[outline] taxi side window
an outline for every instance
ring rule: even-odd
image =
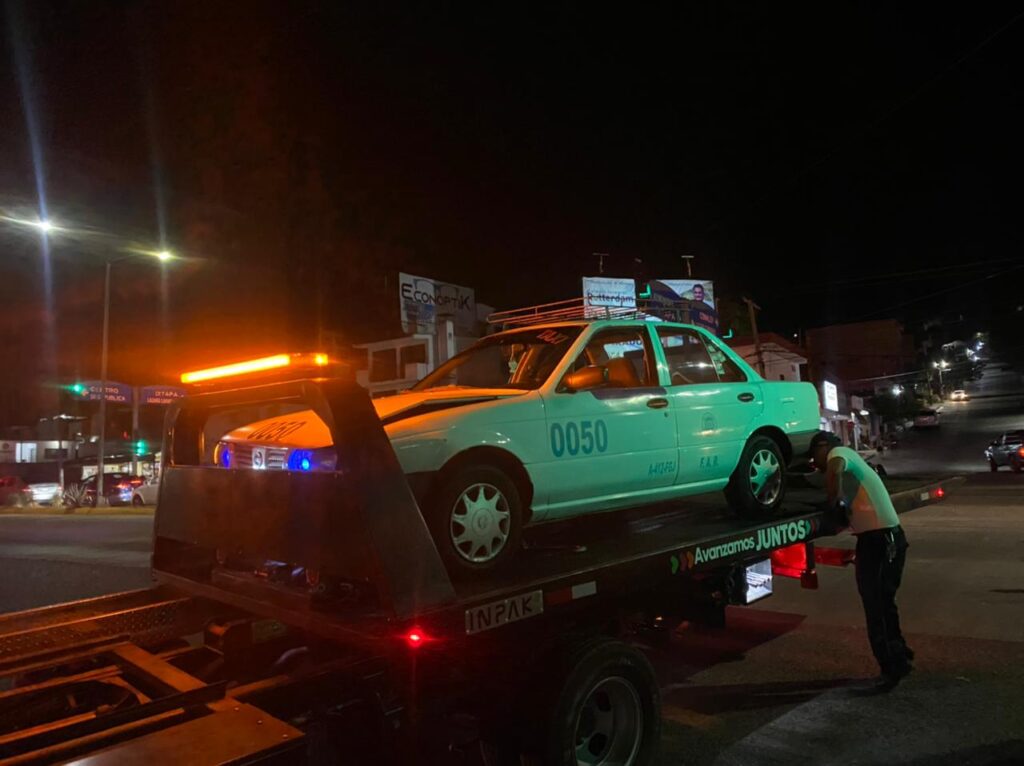
[[[747,378],[746,374],[728,357],[722,349],[717,346],[715,342],[711,341],[706,341],[709,352],[719,378],[720,382],[745,382]]]
[[[746,377],[734,362],[719,348],[712,343],[708,343],[699,333],[683,328],[657,327],[657,333],[668,364],[671,385],[690,385],[706,383],[746,381]]]
[[[647,337],[645,328],[614,328],[598,332],[587,344],[574,363],[572,369],[577,370],[587,366],[600,366],[608,369],[607,388],[642,387],[656,385],[653,358]]]

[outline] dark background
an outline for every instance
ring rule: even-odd
[[[180,370],[230,358],[313,346],[322,327],[352,342],[395,336],[398,269],[475,287],[479,301],[502,308],[579,295],[579,277],[598,273],[596,252],[609,253],[604,273],[642,278],[685,276],[681,254],[695,254],[694,276],[715,280],[718,297],[759,301],[763,328],[788,333],[833,322],[896,316],[912,327],[935,316],[961,323],[964,333],[1012,321],[1021,298],[1022,29],[1020,5],[868,7],[858,4],[779,8],[762,4],[598,9],[592,5],[491,8],[428,3],[416,10],[356,10],[354,4],[295,2],[70,2],[7,0],[0,67],[0,207],[11,213],[38,215],[40,187],[53,220],[106,233],[51,238],[52,310],[48,314],[40,237],[7,225],[0,236],[0,339],[5,349],[0,421],[19,420],[34,406],[30,383],[98,377],[103,260],[123,242],[165,243],[184,258],[165,269],[144,259],[115,266],[110,378],[141,384],[172,380]]]

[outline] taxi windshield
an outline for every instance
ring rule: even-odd
[[[547,379],[582,330],[581,326],[561,326],[518,331],[496,335],[482,339],[466,350],[453,357],[414,386],[412,390],[422,390],[445,387],[504,388],[530,390],[539,388]]]

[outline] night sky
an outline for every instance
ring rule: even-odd
[[[353,341],[392,336],[399,269],[475,287],[480,301],[502,308],[578,295],[580,276],[598,273],[595,252],[609,253],[605,274],[658,278],[684,276],[683,254],[695,254],[694,275],[715,280],[720,297],[750,296],[763,306],[762,327],[786,333],[833,322],[894,316],[912,324],[933,316],[967,316],[972,331],[1021,300],[1022,50],[1024,27],[1020,6],[977,3],[950,9],[828,4],[798,9],[762,4],[596,10],[594,5],[489,8],[423,4],[415,11],[355,11],[341,3],[62,2],[7,0],[0,96],[7,106],[0,121],[0,206],[9,211],[38,206],[26,104],[33,108],[51,216],[100,229],[120,241],[165,242],[189,258],[166,271],[145,263],[118,264],[111,376],[143,383],[207,361],[309,342],[320,325]],[[102,265],[111,238],[53,243],[57,377],[96,376]],[[37,238],[8,229],[0,234],[4,343],[29,353],[45,336],[42,259]]]

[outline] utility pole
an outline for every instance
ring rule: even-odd
[[[683,259],[686,265],[687,271],[687,278],[692,278],[692,262],[696,256],[692,255],[680,255],[681,259]]]
[[[104,483],[104,461],[106,445],[106,411],[109,320],[110,287],[112,262],[108,260],[105,265],[102,342],[101,357],[101,394],[99,411],[100,423],[100,429],[97,462],[98,473],[97,478],[96,507],[107,506]]]
[[[745,296],[742,300],[747,305],[748,309],[757,358],[758,372],[764,377],[766,373],[760,341],[757,326],[756,313],[761,307]]]
[[[591,254],[597,257],[599,262],[599,276],[604,274],[603,267],[604,259],[610,254],[606,253],[601,253],[595,252]]]

